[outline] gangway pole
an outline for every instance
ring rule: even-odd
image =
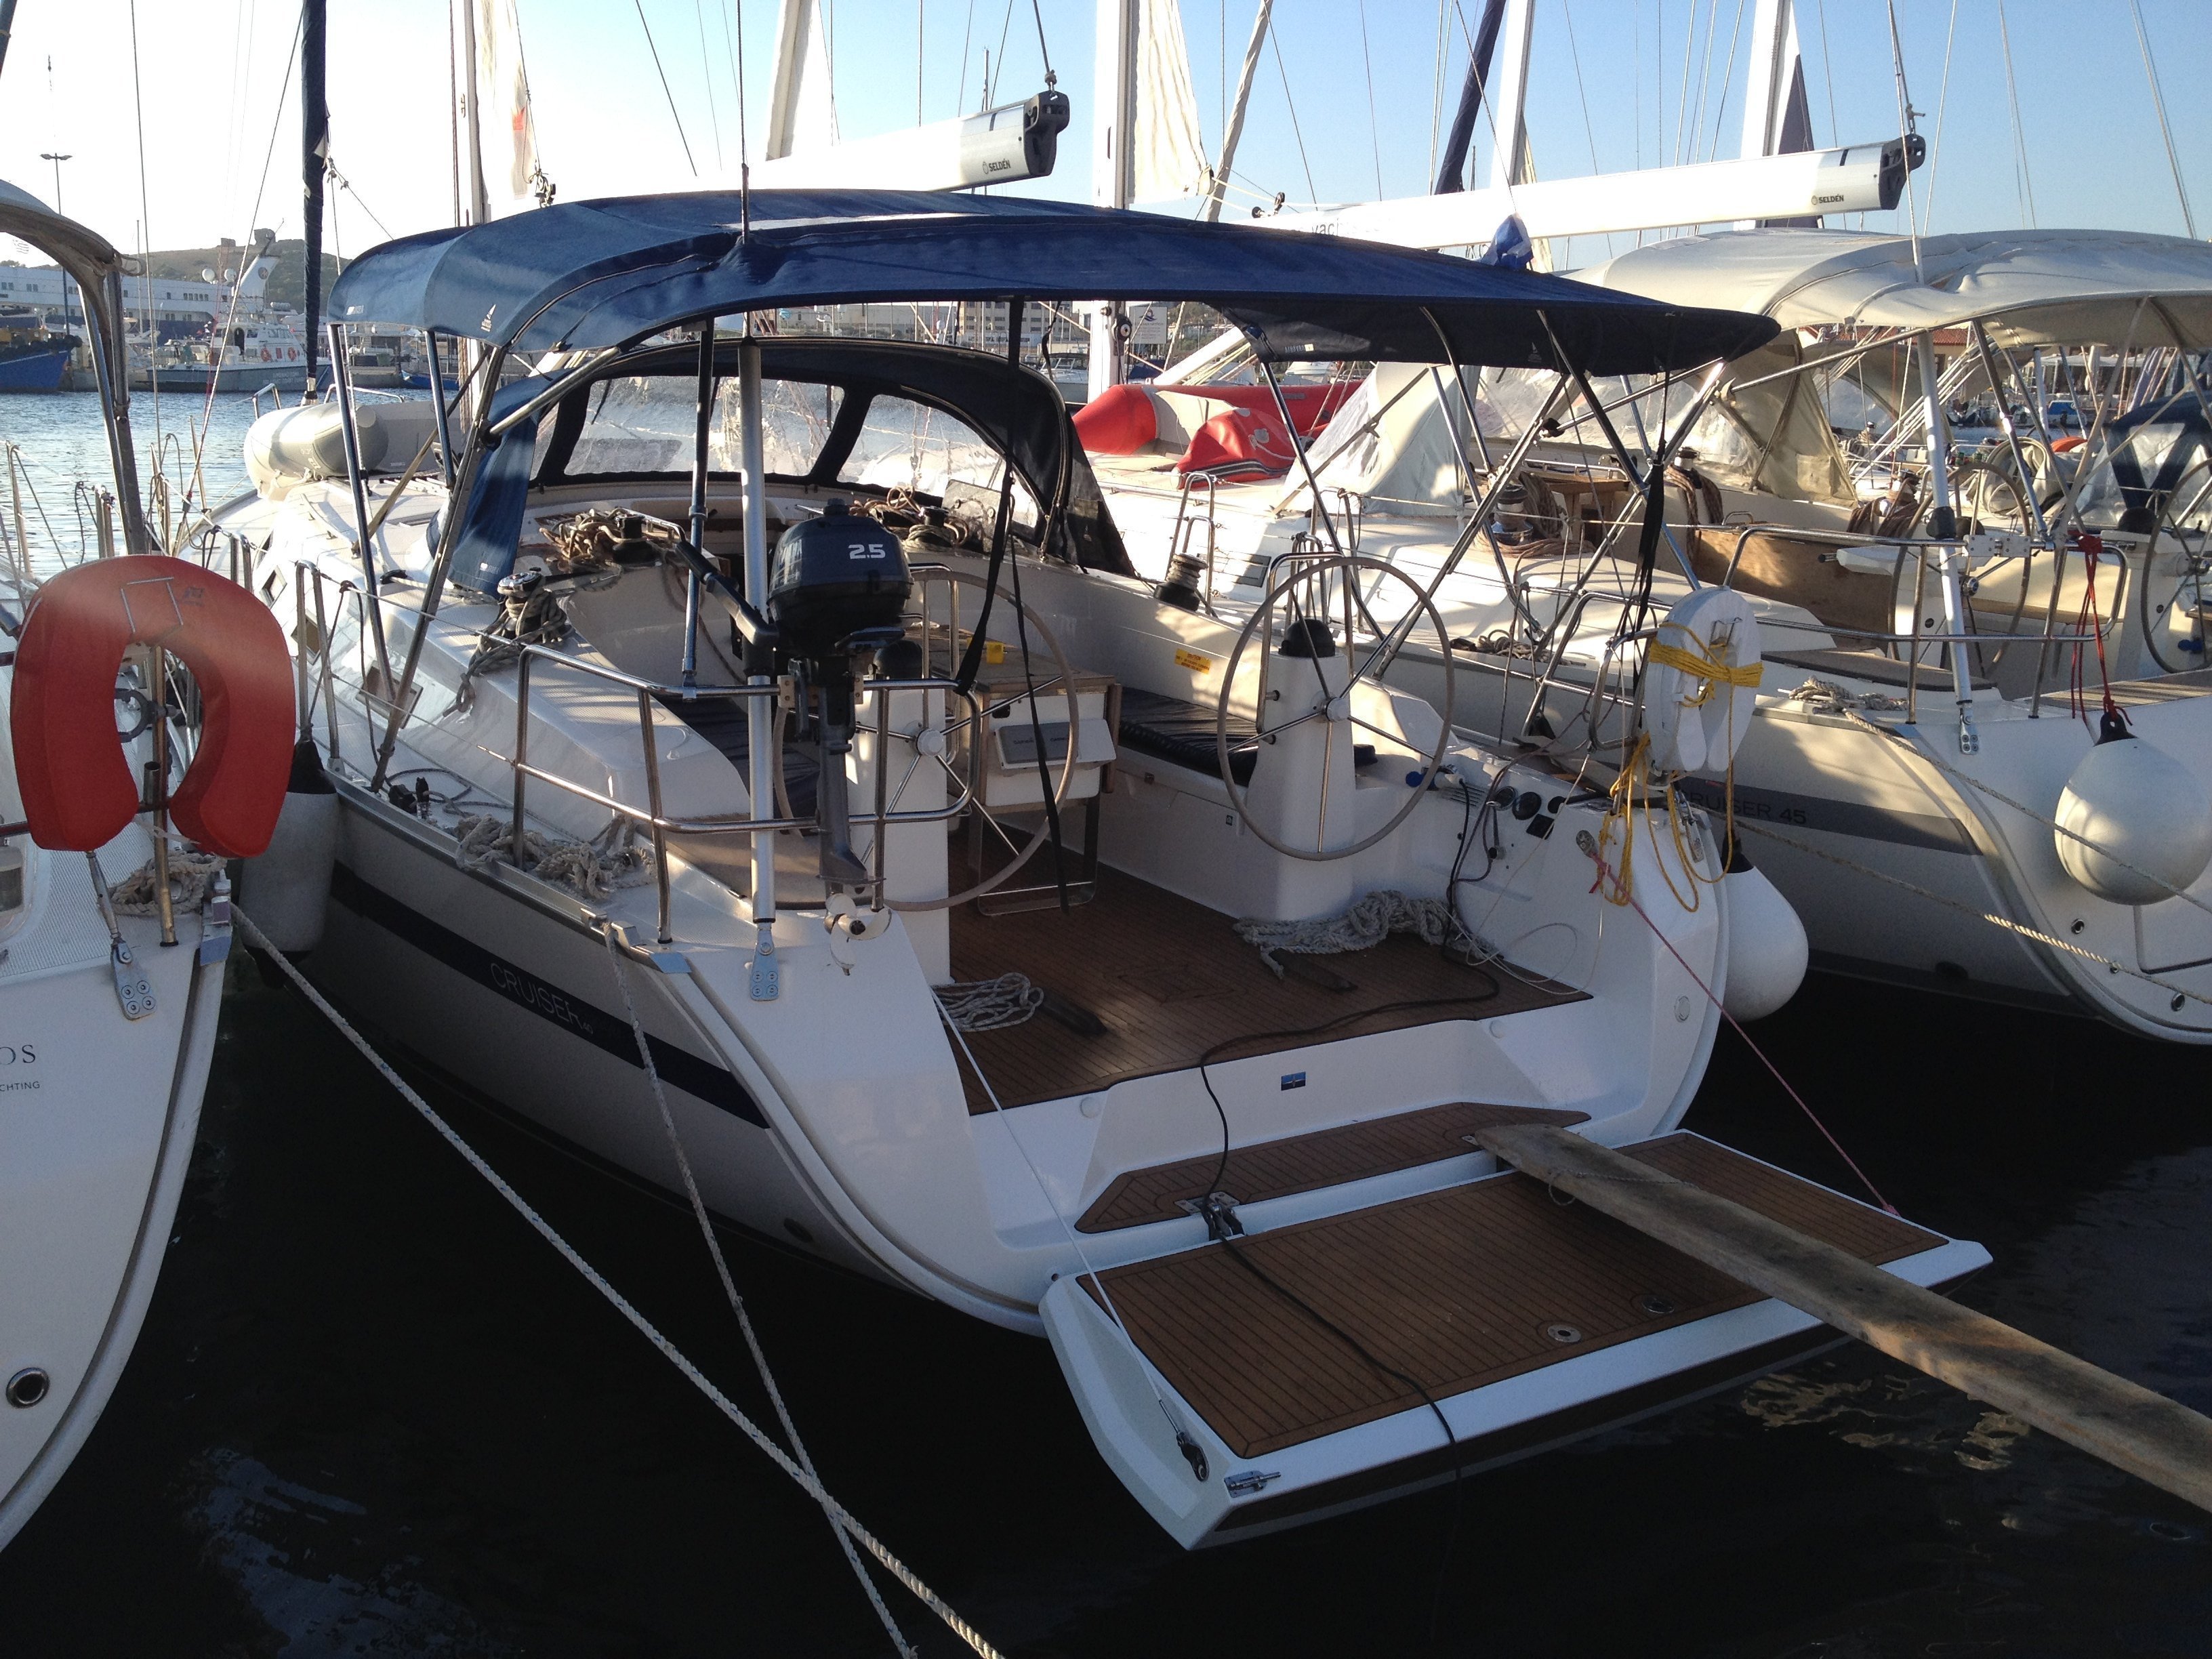
[[[1735,1202],[1578,1135],[1551,1127],[1522,1125],[1478,1130],[1469,1139],[1553,1188],[1965,1392],[2203,1509],[2212,1510],[2212,1419]]]

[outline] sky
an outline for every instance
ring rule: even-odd
[[[21,0],[0,83],[0,176],[51,201],[60,151],[62,206],[127,249],[205,246],[261,225],[295,237],[301,222],[294,0]],[[2212,0],[1895,0],[1909,94],[1936,157],[1917,177],[1914,200],[1923,230],[2080,227],[2182,232],[2183,214],[2135,29],[2139,4],[2199,233],[2212,234],[2212,125],[2202,120],[2197,90],[2212,82]],[[739,154],[735,41],[742,34],[750,154],[758,155],[777,15],[772,0],[517,0],[545,169],[565,199],[685,187]],[[1474,0],[1281,0],[1237,163],[1231,216],[1281,192],[1291,205],[1424,193],[1464,75]],[[1735,154],[1754,0],[1537,0],[1527,118],[1536,175],[1547,179]],[[1054,176],[1024,191],[1087,200],[1095,8],[1081,0],[1042,0],[1043,53],[1027,0],[826,0],[842,133],[865,137],[977,106],[988,50],[1000,102],[1041,91],[1048,59],[1075,107]],[[328,0],[331,159],[347,185],[332,189],[325,241],[350,255],[378,241],[453,221],[447,0]],[[1899,132],[1899,101],[1883,0],[1796,0],[1816,143],[1875,143]],[[1253,0],[1182,0],[1194,88],[1207,150],[1214,153],[1254,14]],[[1601,238],[1553,251],[1561,265],[1604,258]],[[1492,135],[1479,128],[1476,155],[1486,178]],[[1868,228],[1907,229],[1904,206]]]

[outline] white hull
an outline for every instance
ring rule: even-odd
[[[2039,702],[2016,682],[2033,674],[2038,647],[2023,640],[1973,701],[1979,753],[1960,754],[1949,672],[1930,661],[1920,669],[1915,709],[1878,708],[1860,719],[1811,710],[1787,693],[1812,678],[1831,682],[1850,696],[1905,700],[1905,664],[1887,660],[1856,677],[1838,640],[1802,606],[1755,597],[1769,658],[1757,712],[1732,770],[1743,848],[1801,915],[1817,967],[1968,996],[2075,1010],[2163,1040],[2212,1043],[2212,879],[2141,910],[2106,902],[2074,882],[2060,865],[2049,819],[2092,734],[2068,709],[2062,671],[2053,670]],[[1307,526],[1304,516],[1276,518],[1304,500],[1279,482],[1220,489],[1214,602],[1227,617],[1247,611],[1258,591],[1239,579]],[[2117,684],[2136,730],[2212,784],[2212,677],[2192,674]],[[1455,651],[1462,723],[1495,741],[1519,738],[1534,696],[1528,661],[1515,660],[1509,688],[1496,653]],[[1139,568],[1164,574],[1176,501],[1138,466],[1124,464],[1126,482],[1106,486]],[[1510,619],[1488,550],[1479,544],[1439,590],[1436,600],[1453,638],[1480,639]],[[1428,580],[1458,532],[1455,520],[1389,515],[1375,508],[1360,525],[1360,547]],[[1585,732],[1566,730],[1622,605],[1602,595],[1581,615],[1545,710],[1577,753]],[[1442,679],[1425,629],[1397,661],[1395,682],[1431,698]],[[1690,591],[1662,542],[1653,602],[1657,615]],[[2140,630],[2116,627],[2111,647],[2116,676],[2147,667]],[[1537,563],[1528,602],[1543,614],[1574,561]],[[1691,784],[1696,799],[1717,811],[1723,798],[1717,784]],[[1598,735],[1615,744],[1629,728],[1617,708]],[[1389,623],[1399,593],[1378,589],[1376,613]],[[2021,928],[2070,944],[2120,969],[2026,935]],[[1976,783],[2030,808],[2014,811]],[[2094,659],[2087,670],[2093,706],[2097,685]]]
[[[0,1019],[6,1026],[0,1068],[0,1374],[11,1377],[33,1368],[50,1379],[43,1399],[25,1408],[0,1403],[0,1547],[22,1528],[89,1437],[128,1360],[155,1289],[193,1145],[219,1016],[228,934],[203,938],[198,915],[178,916],[179,945],[165,949],[151,919],[122,918],[125,939],[154,987],[156,1012],[136,1022],[123,1018],[86,866],[80,854],[35,853],[50,890],[33,901],[44,913],[11,939],[0,968]],[[117,879],[147,856],[148,838],[135,828],[107,849],[102,863]]]

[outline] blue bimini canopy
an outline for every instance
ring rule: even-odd
[[[891,191],[753,192],[745,229],[738,195],[724,191],[617,198],[556,205],[472,228],[433,232],[382,245],[350,265],[333,290],[332,316],[340,322],[421,326],[523,350],[626,346],[678,325],[745,311],[867,301],[1128,300],[1205,302],[1249,331],[1273,360],[1370,360],[1565,368],[1607,375],[1677,371],[1753,349],[1775,335],[1773,322],[1741,313],[1662,304],[1538,273],[1504,270],[1442,255],[1304,233],[1193,222],[1043,200]]]

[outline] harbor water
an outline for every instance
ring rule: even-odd
[[[883,1654],[887,1645],[818,1511],[461,1162],[301,1000],[236,959],[193,1164],[153,1308],[115,1398],[75,1465],[0,1560],[0,1654],[142,1656]],[[1858,1346],[1448,1489],[1282,1535],[1188,1555],[1158,1532],[1096,1454],[1047,1346],[734,1237],[730,1263],[827,1486],[1005,1652],[1039,1657],[1147,1653],[1688,1655],[1796,1659],[1977,1654],[2198,1656],[2212,1647],[2212,1518]],[[1973,1005],[1819,975],[1753,1034],[1899,1211],[1993,1251],[1962,1301],[2201,1410],[2212,1410],[2212,1110],[2200,1051],[2138,1041],[2083,1019]],[[749,1413],[773,1419],[688,1212],[583,1163],[411,1063],[369,1006],[353,1011],[496,1168]],[[1852,1177],[1738,1037],[1724,1034],[1686,1126],[1847,1191]],[[48,520],[104,459],[89,398],[0,400],[0,432],[36,459]],[[221,399],[206,462],[210,499],[243,487],[235,451],[252,406]],[[951,1634],[887,1580],[884,1595],[925,1654],[961,1651]]]

